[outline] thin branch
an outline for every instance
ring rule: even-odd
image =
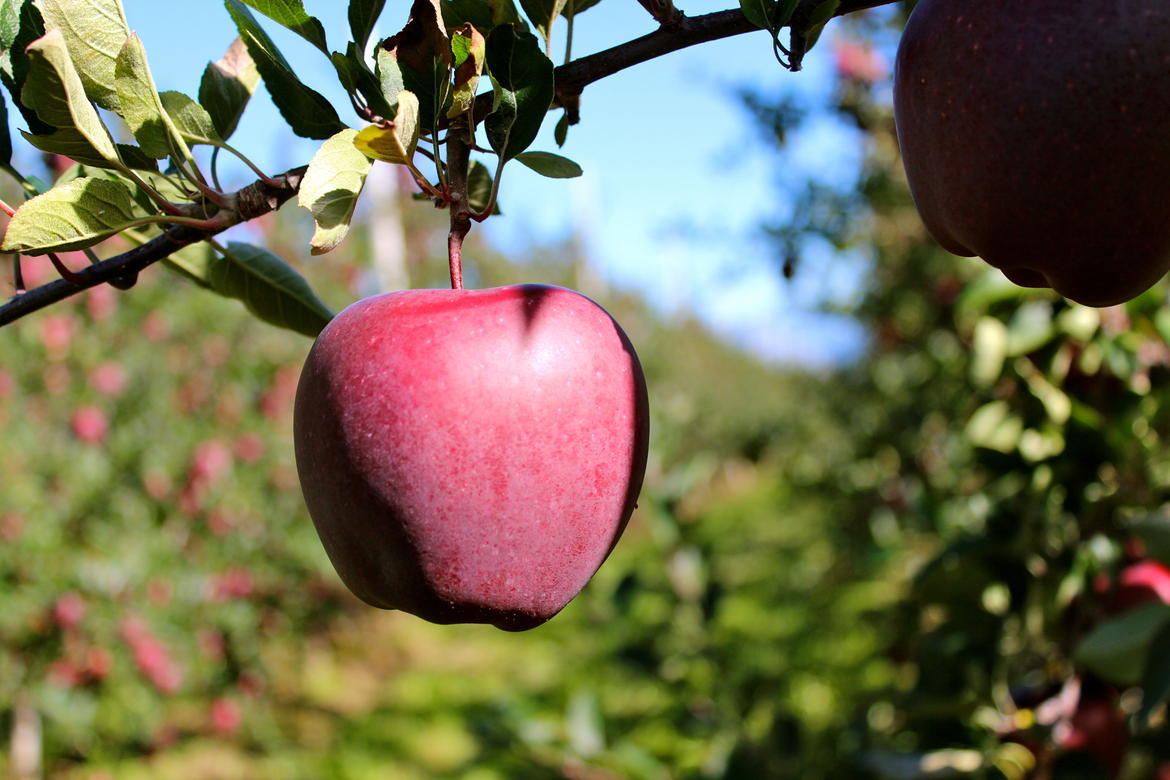
[[[638,0],[639,4],[664,28],[675,29],[681,24],[686,15],[676,8],[671,0]]]
[[[85,289],[133,275],[186,246],[196,243],[235,225],[254,219],[277,209],[297,193],[306,168],[302,165],[270,179],[270,184],[259,180],[228,197],[235,207],[218,213],[218,226],[209,230],[200,230],[184,225],[173,226],[147,243],[75,272],[73,281],[57,280],[18,295],[0,307],[0,326],[8,324],[23,316],[65,299]]]
[[[602,51],[578,59],[555,69],[557,99],[560,104],[572,104],[572,98],[580,93],[586,86],[630,67],[688,47],[745,33],[762,31],[747,20],[742,11],[736,8],[693,17],[683,16],[677,25],[671,28],[661,27],[653,32]],[[840,16],[898,2],[897,0],[843,0],[834,16]],[[477,95],[474,115],[478,118],[487,116],[492,108],[494,95],[490,92]],[[814,5],[817,0],[801,0],[801,7]]]

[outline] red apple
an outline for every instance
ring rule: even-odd
[[[648,404],[644,378],[634,349],[616,322],[598,305],[576,292],[557,287],[522,285],[482,290],[419,290],[390,293],[357,302],[338,315],[317,338],[303,369],[295,401],[294,426],[296,460],[304,497],[327,553],[345,584],[360,598],[374,606],[404,610],[436,623],[483,622],[513,631],[535,627],[556,614],[579,592],[611,551],[631,515],[644,473],[648,442]]]
[[[1020,285],[1051,287],[1063,296],[1087,305],[1106,306],[1127,301],[1149,288],[1170,269],[1170,57],[1170,4],[1163,0],[1026,0],[920,0],[911,15],[900,44],[896,66],[894,98],[898,135],[911,192],[927,229],[946,250],[962,256],[978,255]]]

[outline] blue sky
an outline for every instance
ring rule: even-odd
[[[848,275],[804,274],[794,286],[780,280],[768,245],[760,239],[757,226],[779,209],[777,156],[765,148],[733,93],[736,87],[751,86],[766,90],[827,90],[831,75],[829,46],[814,49],[801,73],[789,74],[774,61],[768,36],[761,32],[693,47],[645,63],[587,87],[583,96],[582,123],[572,128],[562,153],[582,163],[586,175],[576,180],[548,180],[514,164],[506,170],[502,198],[508,213],[481,226],[495,247],[514,252],[582,230],[594,265],[614,284],[637,289],[664,312],[694,312],[719,333],[767,358],[822,363],[852,352],[857,342],[854,331],[809,313],[820,293],[849,286]],[[217,0],[195,0],[181,5],[150,0],[123,0],[130,25],[143,39],[159,87],[195,94],[204,64],[220,57],[235,33],[225,9]],[[316,145],[287,132],[261,89],[232,141],[264,168],[276,171],[308,161]],[[577,19],[573,53],[584,55],[652,31],[656,25],[633,0],[607,0]],[[275,25],[265,25],[304,80],[345,106],[331,69],[319,51]],[[796,140],[798,164],[820,169],[830,159],[848,167],[852,143],[828,124]],[[343,1],[306,0],[306,10],[322,19],[334,49],[349,39]],[[391,35],[405,19],[407,2],[388,2],[378,34]],[[731,2],[679,2],[689,16],[719,10]],[[533,148],[555,150],[550,120]],[[815,260],[829,269],[842,267],[821,257]]]

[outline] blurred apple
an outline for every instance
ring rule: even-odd
[[[434,622],[487,622],[508,630],[527,630],[549,619],[579,592],[610,552],[631,516],[644,473],[648,435],[648,406],[644,377],[632,345],[615,321],[593,301],[558,286],[521,285],[483,290],[420,290],[391,293],[357,302],[338,315],[319,336],[303,368],[295,403],[294,429],[297,466],[305,499],[324,546],[343,581],[360,598],[377,607],[402,609]]]
[[[68,592],[59,597],[54,604],[53,612],[56,622],[64,629],[76,628],[84,618],[86,611],[86,605],[81,596],[75,592]]]
[[[94,406],[87,405],[78,408],[71,417],[71,427],[74,434],[81,441],[91,444],[100,444],[106,437],[109,425],[108,419],[102,410]]]
[[[209,722],[212,730],[221,735],[229,735],[237,731],[242,724],[242,713],[239,705],[235,700],[225,697],[221,697],[214,700],[211,705],[209,715]]]

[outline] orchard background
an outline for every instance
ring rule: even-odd
[[[847,180],[789,174],[776,184],[775,200],[786,205],[767,229],[778,275],[815,280],[827,270],[809,257],[835,257],[859,278],[858,294],[830,296],[822,305],[866,334],[858,358],[826,368],[768,364],[719,340],[686,315],[664,316],[598,278],[578,236],[506,260],[472,234],[466,249],[470,287],[526,281],[566,284],[596,298],[620,321],[641,355],[652,395],[652,457],[639,509],[613,555],[582,594],[548,625],[520,635],[481,626],[439,626],[362,605],[338,582],[301,503],[291,451],[291,403],[309,339],[258,321],[241,306],[152,267],[129,292],[102,285],[5,326],[2,345],[0,489],[0,727],[11,736],[4,750],[13,777],[664,778],[874,777],[1147,778],[1170,772],[1165,702],[1170,690],[1170,455],[1162,391],[1170,365],[1170,313],[1165,282],[1125,306],[1094,310],[1010,285],[993,269],[943,253],[926,236],[906,192],[893,133],[889,88],[891,53],[911,3],[835,19],[810,57],[834,63],[833,90],[812,96],[784,85],[802,77],[775,66],[777,90],[742,94],[742,116],[773,144],[781,170],[796,171],[788,138],[829,122],[854,137],[861,160]],[[409,201],[409,180],[362,205],[346,243],[320,259],[307,253],[313,220],[294,204],[250,223],[248,237],[295,266],[334,309],[368,292],[390,268],[416,287],[445,285],[445,223],[433,209]],[[20,158],[45,181],[67,169],[67,160]],[[28,287],[57,273],[39,257],[22,263]],[[400,257],[386,261],[385,225],[401,225]],[[6,181],[5,200],[18,202],[19,186]],[[102,256],[126,250],[112,238]]]

